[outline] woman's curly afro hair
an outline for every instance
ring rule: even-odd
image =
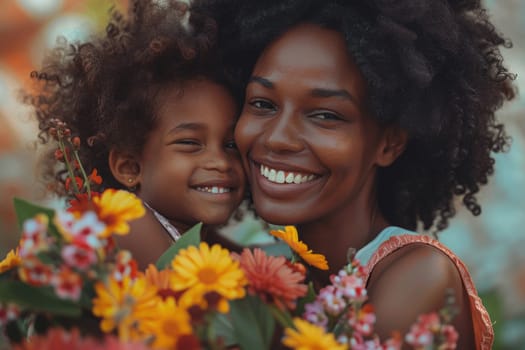
[[[511,45],[494,28],[479,0],[266,0],[208,1],[208,12],[215,14],[220,30],[220,45],[228,48],[231,53],[227,61],[233,65],[241,67],[238,79],[246,81],[259,55],[277,37],[293,26],[302,22],[314,23],[340,32],[344,37],[348,48],[368,84],[369,105],[378,121],[385,124],[397,124],[408,132],[409,140],[405,152],[392,166],[380,169],[378,175],[378,200],[381,211],[391,223],[414,230],[420,221],[425,229],[441,230],[447,227],[449,218],[455,215],[454,197],[459,196],[469,211],[476,215],[482,212],[475,195],[494,171],[494,160],[490,153],[504,151],[510,143],[502,125],[496,121],[494,112],[514,96],[513,77],[503,65],[499,47]],[[237,14],[233,20],[231,13]]]
[[[155,119],[155,96],[163,84],[182,84],[186,81],[202,77],[212,80],[225,86],[233,92],[233,86],[222,71],[216,46],[216,22],[197,10],[189,11],[188,4],[176,1],[134,0],[129,3],[129,12],[126,16],[114,8],[110,10],[111,18],[105,33],[80,43],[69,43],[64,39],[59,39],[55,48],[48,54],[40,70],[30,73],[36,82],[36,89],[23,94],[24,101],[34,107],[40,130],[39,139],[46,145],[51,139],[47,134],[55,118],[65,123],[81,140],[80,157],[85,168],[98,170],[104,180],[103,187],[123,188],[113,177],[108,166],[108,151],[113,148],[137,154],[141,152],[149,131],[153,130]],[[44,179],[49,182],[55,192],[64,193],[65,170],[59,167],[51,152],[44,156],[43,167]]]

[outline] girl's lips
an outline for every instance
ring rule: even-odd
[[[200,182],[197,184],[191,185],[190,188],[209,198],[220,200],[230,200],[234,198],[236,193],[238,189],[238,185],[234,181],[216,180],[212,180],[208,181]]]

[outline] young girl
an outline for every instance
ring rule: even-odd
[[[130,234],[119,239],[119,246],[131,251],[141,268],[153,263],[181,234],[198,222],[203,222],[208,242],[220,239],[212,232],[207,232],[209,227],[226,223],[244,197],[245,183],[243,170],[233,137],[233,132],[238,109],[226,76],[220,69],[219,55],[214,47],[214,22],[197,12],[189,13],[187,5],[177,2],[162,2],[138,0],[132,2],[129,20],[114,10],[105,35],[74,45],[66,43],[56,47],[36,76],[45,83],[30,99],[35,107],[43,142],[49,141],[45,136],[54,117],[62,121],[81,139],[80,157],[85,169],[97,169],[103,180],[102,188],[129,189],[142,199],[148,210],[142,219],[132,222]],[[60,184],[64,181],[63,168],[52,171]],[[47,162],[52,168],[56,165],[51,155]]]
[[[507,42],[495,31],[479,1],[409,0],[389,1],[285,0],[260,2],[244,0],[209,7],[210,13],[217,13],[224,47],[231,47],[230,64],[244,65],[246,88],[245,103],[235,134],[250,184],[256,211],[263,219],[276,224],[296,224],[301,238],[313,250],[326,256],[333,274],[346,263],[348,250],[357,250],[357,256],[369,271],[367,288],[377,316],[377,331],[382,338],[397,330],[405,334],[418,315],[441,309],[448,289],[453,291],[458,311],[454,324],[459,333],[458,349],[491,349],[493,335],[490,318],[483,306],[465,266],[452,252],[431,237],[414,233],[417,228],[443,230],[455,212],[455,200],[458,196],[475,216],[482,212],[475,195],[495,169],[491,153],[503,151],[509,143],[503,127],[496,121],[494,113],[504,101],[513,98],[512,75],[503,67],[499,47]],[[328,273],[314,273],[313,280],[318,287],[328,283]]]

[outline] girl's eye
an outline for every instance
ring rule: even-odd
[[[175,144],[184,145],[189,145],[196,146],[201,145],[199,144],[201,143],[196,140],[188,139],[184,139],[182,140],[178,140],[174,142]]]
[[[177,150],[183,152],[193,152],[198,151],[202,149],[202,144],[199,140],[191,139],[182,139],[178,140],[174,140],[173,145],[175,145]]]
[[[232,141],[227,142],[225,146],[228,150],[229,149],[237,150],[237,146],[235,142],[236,141],[230,140]]]

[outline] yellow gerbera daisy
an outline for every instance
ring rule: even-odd
[[[21,264],[21,259],[19,255],[18,254],[18,249],[9,251],[5,258],[0,262],[0,274],[13,268]]]
[[[168,349],[176,349],[176,343],[180,336],[192,334],[191,318],[188,312],[183,308],[177,305],[174,298],[168,298],[164,301],[160,301],[157,305],[156,316],[154,321],[147,324],[143,329],[145,334],[151,334],[156,335],[153,344],[153,348]]]
[[[244,297],[245,293],[244,287],[247,281],[243,272],[238,263],[231,258],[228,250],[221,248],[218,244],[214,245],[210,248],[207,243],[201,242],[198,248],[194,246],[181,250],[173,260],[171,264],[174,271],[172,278],[172,287],[177,291],[185,291],[180,304],[188,305],[190,302],[193,304],[205,305],[204,297],[207,292],[216,292],[225,299],[230,300]],[[220,303],[220,311],[227,312],[227,303]]]
[[[134,194],[127,191],[121,190],[107,189],[101,195],[93,198],[93,201],[97,208],[98,218],[106,224],[106,230],[100,235],[103,237],[108,237],[113,233],[123,235],[129,233],[129,228],[128,221],[142,217],[145,213],[145,209],[140,199],[135,196]]]
[[[309,250],[306,244],[299,240],[298,236],[298,232],[294,226],[285,226],[285,231],[279,230],[271,230],[270,234],[282,240],[289,245],[291,249],[299,255],[303,260],[309,264],[322,270],[328,270],[328,264],[326,259],[323,254],[318,254],[312,253],[312,250]]]
[[[125,277],[120,283],[115,279],[110,277],[107,283],[99,282],[95,285],[96,296],[93,300],[93,306],[92,310],[94,315],[102,318],[100,325],[102,331],[108,333],[112,331],[116,328],[120,339],[126,341],[140,339],[141,335],[138,330],[144,323],[153,322],[156,316],[157,310],[156,306],[159,301],[157,294],[157,289],[153,286],[147,283],[145,279],[140,277],[133,281],[129,277]]]
[[[336,341],[334,335],[331,333],[325,333],[324,329],[299,318],[294,318],[293,324],[296,329],[286,328],[285,331],[285,335],[282,341],[282,344],[292,349],[301,350],[322,350],[326,349],[337,350],[343,350],[347,349],[346,345],[341,344]]]
[[[157,287],[159,290],[164,289],[171,289],[171,281],[170,277],[173,273],[173,271],[168,269],[164,270],[158,270],[155,265],[151,264],[150,263],[144,273],[144,276],[147,282]]]

